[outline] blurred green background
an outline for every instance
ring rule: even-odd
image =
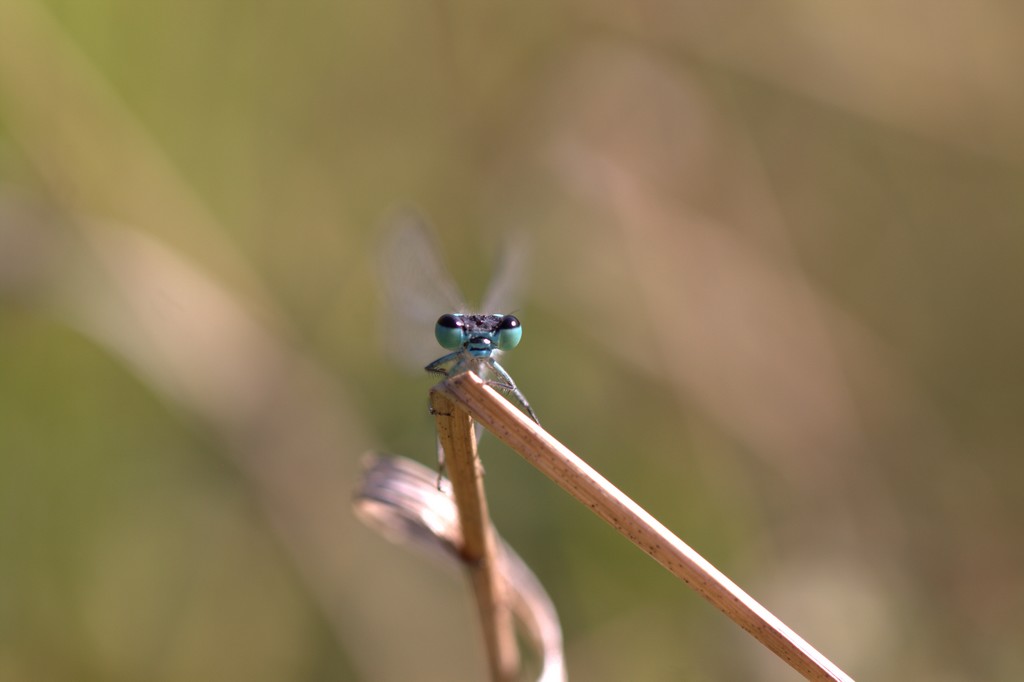
[[[349,507],[365,450],[386,450],[433,462],[433,426],[425,407],[430,378],[406,373],[384,351],[375,264],[384,217],[398,204],[416,204],[436,226],[449,261],[470,298],[484,287],[503,233],[525,232],[533,255],[520,310],[525,340],[505,363],[549,429],[856,679],[1005,680],[1024,679],[1024,321],[1024,88],[1024,14],[1014,3],[667,3],[426,3],[0,0],[0,680],[478,680],[486,675],[470,600],[461,577],[383,540],[356,522]],[[545,583],[561,613],[572,680],[791,680],[797,676],[738,628],[492,438],[481,445],[494,521]]]

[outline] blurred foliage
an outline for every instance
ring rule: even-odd
[[[425,398],[431,380],[406,374],[383,352],[375,255],[384,216],[397,204],[416,204],[432,220],[464,290],[482,291],[503,232],[526,232],[534,255],[521,311],[526,337],[506,364],[550,430],[857,679],[1007,680],[1024,678],[1024,555],[1022,544],[1024,218],[1024,17],[1013,3],[861,3],[414,3],[0,0],[0,680],[475,680],[484,674],[471,605],[459,580],[358,526],[348,507],[363,451],[380,448],[431,462],[434,441]],[[794,679],[792,671],[492,439],[482,445],[495,523],[544,581],[561,613],[573,680]]]

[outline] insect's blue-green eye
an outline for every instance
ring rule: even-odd
[[[518,319],[511,315],[506,315],[502,319],[498,326],[496,334],[496,346],[501,350],[507,351],[516,347],[520,341],[522,336],[522,328]]]
[[[460,348],[463,342],[465,324],[461,317],[451,314],[445,314],[440,317],[435,326],[435,336],[439,344],[444,348],[454,350]]]

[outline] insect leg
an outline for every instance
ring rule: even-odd
[[[460,351],[456,351],[448,354],[430,363],[424,368],[427,372],[437,374],[448,376],[459,359]]]
[[[540,425],[540,421],[522,392],[520,391],[511,377],[497,361],[492,358],[487,365],[500,377],[500,381],[489,381],[488,383],[507,391],[516,399],[525,410],[532,420]]]

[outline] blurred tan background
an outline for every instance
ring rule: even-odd
[[[408,375],[384,351],[375,265],[382,219],[396,204],[417,204],[435,225],[460,283],[471,299],[484,288],[503,232],[526,232],[534,254],[520,310],[525,340],[505,363],[548,428],[855,678],[975,681],[1024,679],[1024,359],[1024,87],[1024,11],[1012,3],[667,3],[426,3],[0,0],[0,681],[127,680],[482,680],[473,609],[461,578],[382,540],[356,522],[349,509],[363,451],[378,448],[433,462],[427,376]],[[544,581],[561,613],[572,680],[792,680],[794,672],[493,439],[481,447],[495,523]]]

